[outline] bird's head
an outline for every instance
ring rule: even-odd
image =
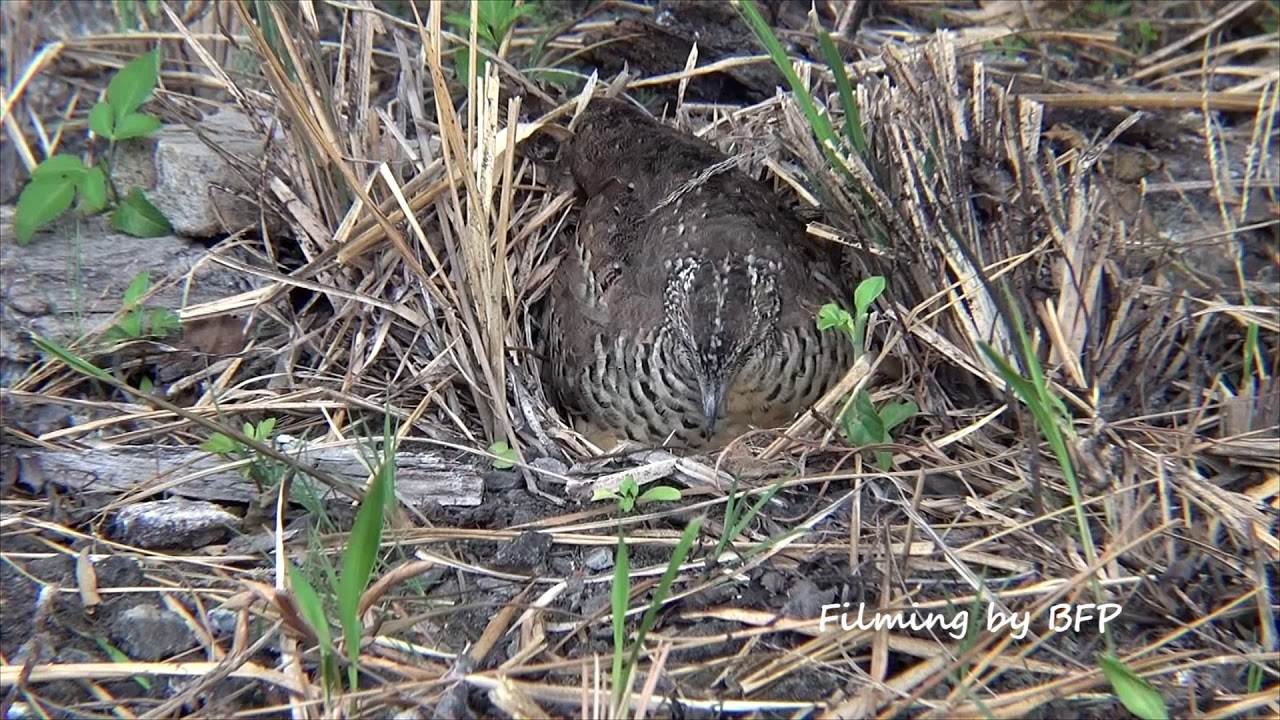
[[[777,289],[777,263],[748,255],[715,259],[695,256],[685,256],[669,263],[664,305],[665,319],[677,356],[696,376],[701,397],[706,433],[710,435],[722,410],[726,392],[750,357],[771,353],[777,340],[776,329],[781,302]]]

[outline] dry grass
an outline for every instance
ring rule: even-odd
[[[848,243],[890,286],[874,325],[880,351],[791,429],[751,435],[715,457],[677,459],[644,452],[564,469],[533,458],[584,461],[593,454],[541,390],[537,308],[574,217],[574,195],[555,167],[526,149],[569,124],[585,95],[554,99],[502,57],[468,88],[449,83],[445,50],[478,42],[446,32],[438,9],[404,20],[357,2],[267,6],[282,33],[278,56],[243,4],[218,4],[189,19],[167,9],[148,34],[81,36],[36,52],[37,19],[3,7],[10,44],[3,133],[28,169],[64,134],[78,133],[98,86],[66,79],[65,104],[50,108],[38,90],[68,67],[114,68],[158,40],[168,59],[159,106],[168,116],[232,105],[278,135],[262,167],[244,166],[265,207],[286,220],[289,238],[246,227],[211,249],[212,259],[261,280],[261,289],[181,313],[184,319],[246,313],[257,330],[246,351],[200,380],[183,415],[102,396],[58,363],[37,363],[3,392],[92,405],[103,420],[35,438],[5,424],[6,440],[68,447],[84,442],[197,444],[206,434],[187,414],[233,423],[274,415],[288,434],[338,442],[377,433],[366,420],[385,407],[401,425],[402,447],[443,447],[484,463],[492,441],[510,441],[532,494],[516,496],[539,513],[507,528],[404,520],[383,541],[397,549],[369,596],[375,639],[363,650],[364,690],[327,696],[314,652],[291,628],[284,573],[255,554],[168,555],[115,544],[103,532],[105,513],[76,520],[5,485],[4,562],[18,569],[46,555],[134,558],[145,570],[146,592],[187,618],[205,651],[159,663],[3,663],[0,688],[36,705],[47,682],[75,677],[89,701],[110,702],[133,675],[192,678],[163,703],[119,704],[117,714],[159,717],[193,710],[226,677],[253,680],[236,710],[305,716],[379,716],[486,692],[492,713],[599,716],[608,702],[608,572],[583,571],[578,554],[616,543],[612,508],[578,507],[567,482],[672,479],[689,487],[680,508],[626,517],[637,612],[687,518],[709,513],[709,537],[679,578],[643,661],[634,710],[670,715],[669,697],[689,711],[827,716],[1105,714],[1111,689],[1093,657],[1109,649],[1159,690],[1173,715],[1217,717],[1275,715],[1280,666],[1276,587],[1280,485],[1277,205],[1277,34],[1223,35],[1261,3],[1145,8],[1165,38],[1142,54],[1122,46],[1118,30],[1026,31],[1036,62],[995,53],[1019,31],[1064,23],[1055,4],[993,3],[974,9],[888,4],[904,21],[863,27],[850,68],[872,151],[845,159],[857,186],[829,167],[794,103],[782,95],[743,109],[684,102],[670,114],[820,206],[812,234]],[[1069,446],[1091,532],[1082,544],[1064,477],[1031,417],[978,349],[986,341],[1009,359],[1018,356],[1013,301],[1054,389],[1072,412]],[[817,603],[849,601],[875,611],[952,612],[982,603],[1035,617],[1027,637],[981,630],[962,643],[940,633],[820,628]],[[837,403],[857,385],[879,399],[914,398],[923,413],[896,438],[894,472],[880,472],[830,430]],[[731,473],[753,490],[781,481],[785,491],[720,563],[702,562],[714,543]],[[491,548],[532,528],[550,535],[560,563],[538,576],[488,566]],[[1054,632],[1043,621],[1053,603],[1123,603],[1111,634]],[[1183,162],[1134,180],[1122,164],[1144,144]],[[680,92],[709,62],[660,78],[622,79],[628,90]],[[341,552],[342,535],[277,541],[294,559]],[[1054,65],[1123,57],[1123,77]],[[583,48],[583,25],[561,32],[548,46],[562,56]],[[815,98],[835,97],[824,67],[801,65]],[[341,24],[341,47],[318,40],[314,11]],[[229,610],[240,624],[229,638],[209,629],[212,609]],[[537,32],[521,29],[501,51],[530,47]],[[936,35],[922,29],[930,12],[955,31]],[[19,537],[43,549],[11,551]]]

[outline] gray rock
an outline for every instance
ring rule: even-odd
[[[163,660],[195,647],[196,638],[184,620],[177,614],[169,610],[146,604],[138,604],[119,614],[111,625],[110,634],[112,639],[131,659],[148,662]]]
[[[219,541],[226,537],[230,529],[238,524],[239,518],[213,503],[180,499],[135,503],[121,510],[114,519],[116,536],[128,544],[144,548],[170,548],[197,549]]]
[[[251,199],[261,190],[251,187],[222,154],[211,149],[210,144],[239,161],[252,173],[260,164],[265,140],[244,115],[231,111],[223,111],[200,120],[195,130],[182,125],[167,125],[150,138],[124,142],[120,147],[113,174],[117,186],[122,194],[135,185],[145,190],[149,200],[168,217],[178,235],[193,237],[210,237],[234,232],[259,223],[259,205]],[[269,214],[268,221],[277,233],[282,225],[279,219]]]
[[[584,558],[584,565],[593,572],[601,572],[614,566],[614,555],[610,548],[606,547],[597,547],[588,552]]]
[[[207,255],[204,246],[178,237],[135,238],[111,230],[105,217],[79,218],[71,214],[38,234],[29,245],[20,248],[13,240],[13,207],[0,207],[0,316],[0,357],[16,361],[33,360],[38,354],[29,337],[33,332],[61,343],[102,327],[113,313],[120,311],[125,288],[140,271],[148,269],[152,288],[158,286],[165,277],[179,277],[191,271]],[[157,292],[144,306],[179,311],[182,307],[224,298],[248,289],[248,281],[216,264],[205,261],[194,274],[189,286],[177,282]]]

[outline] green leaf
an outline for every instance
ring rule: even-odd
[[[817,328],[821,331],[836,328],[841,328],[852,327],[852,318],[848,312],[835,303],[827,303],[821,307],[817,315]]]
[[[360,598],[368,584],[378,557],[391,476],[394,471],[394,456],[385,458],[369,487],[356,515],[344,555],[337,589],[339,613],[349,663],[348,670],[349,688],[354,691],[357,683],[361,633],[362,629],[358,611]]]
[[[33,180],[27,184],[20,195],[17,203],[14,223],[16,237],[19,245],[27,245],[31,240],[36,230],[48,224],[63,214],[70,206],[75,196],[76,180],[64,177],[56,176],[50,179]]]
[[[469,30],[470,22],[470,18],[469,14],[457,13],[446,13],[443,19],[447,25],[451,26],[455,33],[461,35],[466,34]]]
[[[115,131],[115,121],[112,107],[108,102],[102,101],[95,104],[89,113],[89,126],[91,131],[98,136],[106,139],[113,140]]]
[[[639,494],[640,486],[633,476],[627,473],[619,483],[619,494],[625,497],[635,498]]]
[[[41,351],[56,358],[74,370],[86,376],[107,380],[111,380],[111,375],[106,371],[94,365],[61,345],[33,333],[32,341]]]
[[[843,424],[843,428],[846,438],[850,444],[856,447],[860,447],[876,443],[879,439],[871,435],[870,431],[862,421],[855,410],[851,409],[847,414]]]
[[[888,472],[892,467],[892,452],[882,450],[878,450],[874,452],[877,466],[882,470]]]
[[[860,315],[865,314],[873,303],[883,292],[886,286],[886,282],[884,276],[872,276],[859,283],[854,295],[856,313]]]
[[[159,65],[159,50],[155,49],[134,59],[119,70],[108,85],[106,98],[112,109],[112,116],[118,129],[121,120],[135,111],[150,97],[157,84]]]
[[[201,444],[200,449],[209,453],[223,456],[235,453],[240,447],[239,443],[223,433],[215,432],[203,443]]]
[[[615,568],[611,589],[611,620],[613,635],[613,653],[611,673],[614,706],[618,703],[626,681],[623,675],[623,662],[625,655],[625,626],[630,590],[629,557],[627,545],[619,527],[619,534],[615,557]]]
[[[331,629],[325,613],[323,604],[314,587],[300,570],[294,564],[289,564],[288,568],[292,589],[300,611],[318,639],[322,652],[327,650],[332,644],[332,638]]]
[[[256,430],[256,439],[265,442],[270,440],[275,427],[277,423],[277,419],[273,417],[269,417],[257,423]]]
[[[140,188],[134,187],[112,215],[111,226],[115,229],[135,237],[158,237],[172,232],[172,227],[168,220],[145,196]]]
[[[148,114],[135,112],[127,115],[120,119],[115,128],[115,140],[123,140],[148,136],[154,133],[161,127],[160,119]]]
[[[171,311],[165,308],[151,308],[148,315],[148,333],[153,337],[165,338],[175,333],[181,326],[179,317]]]
[[[880,408],[878,415],[887,433],[903,422],[917,414],[918,408],[916,404],[912,401],[900,403],[891,403]]]
[[[844,129],[851,146],[861,155],[866,155],[866,143],[861,124],[859,107],[853,93],[844,62],[829,33],[824,28],[818,28],[819,42],[824,59],[832,73],[840,96],[845,122]]]
[[[632,648],[628,666],[634,666],[645,637],[656,620],[657,611],[667,598],[673,581],[690,550],[700,530],[703,520],[701,516],[693,519],[685,528],[661,577],[643,617]]]
[[[1127,710],[1143,720],[1165,720],[1168,716],[1167,708],[1160,694],[1148,683],[1136,674],[1117,658],[1112,655],[1100,655],[1098,659],[1100,667],[1110,682],[1117,697]]]
[[[78,183],[79,199],[79,209],[85,214],[90,215],[98,213],[105,209],[107,204],[107,185],[105,173],[100,166],[95,166],[87,171]]]
[[[149,271],[144,269],[137,274],[132,280],[124,292],[123,299],[123,308],[131,308],[137,305],[145,295],[149,287]]]
[[[859,392],[855,399],[855,408],[862,423],[867,430],[874,442],[880,442],[886,439],[885,427],[878,412],[872,403],[869,393],[864,390]]]
[[[136,339],[143,335],[143,313],[136,310],[126,314],[119,323],[112,327],[108,334],[108,339],[119,341],[124,341]]]
[[[497,457],[491,462],[494,468],[500,470],[506,470],[515,467],[518,457],[514,449],[510,447],[506,441],[498,441],[489,446],[489,453]]]
[[[545,69],[529,69],[524,72],[529,78],[540,80],[566,91],[577,89],[582,78],[570,71],[551,68]]]
[[[753,519],[763,508],[782,488],[782,482],[779,481],[773,485],[739,518],[733,524],[732,528],[728,530],[728,541],[726,545],[742,534]]]
[[[99,647],[113,662],[125,664],[133,663],[133,661],[128,655],[104,638],[98,635],[95,639]],[[144,676],[138,675],[132,677],[132,680],[145,690],[150,690],[152,686],[150,679]]]
[[[148,376],[144,376],[139,380],[138,389],[145,394],[151,394],[154,390],[154,381]]]
[[[679,501],[682,497],[681,491],[677,488],[666,486],[656,486],[647,490],[637,498],[637,503],[642,504],[650,502],[670,502]]]
[[[616,493],[606,488],[598,487],[594,491],[591,500],[592,502],[596,502],[604,500],[617,500],[620,496]]]
[[[48,158],[34,169],[31,174],[31,181],[69,180],[78,180],[88,171],[80,157],[68,154],[57,154]]]

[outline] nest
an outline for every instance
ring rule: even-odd
[[[863,30],[865,59],[850,64],[866,152],[822,148],[790,92],[740,107],[686,99],[689,82],[711,72],[696,62],[672,76],[613,79],[616,91],[674,90],[669,120],[713,142],[798,202],[819,242],[836,242],[888,286],[869,323],[873,350],[812,410],[787,428],[762,429],[713,454],[692,456],[639,447],[601,457],[548,399],[541,370],[540,303],[576,215],[576,191],[556,160],[558,141],[604,78],[559,99],[497,53],[445,30],[438,12],[416,21],[331,6],[346,28],[343,54],[330,53],[302,15],[270,10],[290,41],[271,40],[240,8],[226,16],[261,63],[261,79],[231,74],[230,49],[175,21],[186,48],[212,46],[158,100],[168,119],[188,118],[216,94],[270,138],[259,165],[228,157],[258,194],[264,220],[213,245],[209,260],[240,272],[253,289],[181,312],[184,323],[229,322],[247,330],[243,348],[173,381],[168,405],[96,384],[55,358],[33,364],[4,390],[6,402],[76,402],[94,408],[94,422],[40,436],[6,425],[6,443],[51,447],[198,446],[212,430],[275,418],[276,432],[328,446],[379,438],[388,415],[403,453],[425,452],[486,479],[484,506],[465,510],[426,503],[392,515],[379,578],[365,595],[364,691],[330,696],[315,648],[297,622],[282,558],[339,558],[346,544],[350,501],[313,485],[336,518],[330,533],[287,523],[297,515],[265,490],[265,532],[278,561],[224,547],[185,557],[100,542],[117,507],[181,486],[184,476],[143,477],[72,518],[56,519],[46,494],[5,485],[29,504],[6,515],[6,542],[39,530],[38,552],[122,554],[144,567],[148,590],[181,606],[211,655],[196,683],[166,696],[164,708],[218,707],[214,689],[250,676],[258,686],[244,708],[290,703],[297,712],[381,714],[416,705],[522,714],[593,714],[606,700],[612,572],[588,561],[623,537],[633,553],[631,609],[646,607],[644,576],[661,574],[681,529],[696,515],[709,518],[694,559],[680,570],[643,654],[632,709],[751,713],[994,715],[1070,712],[1117,700],[1093,655],[1108,650],[1175,704],[1190,690],[1196,712],[1255,713],[1276,683],[1275,579],[1280,397],[1272,373],[1280,360],[1280,287],[1275,250],[1277,82],[1273,71],[1214,77],[1199,61],[1214,52],[1275,59],[1263,36],[1214,47],[1175,40],[1147,56],[1123,83],[1104,86],[1053,80],[998,53],[1025,17],[977,18],[946,8],[955,32]],[[832,628],[828,608],[863,608],[867,614],[986,618],[998,610],[1032,619],[1027,636],[993,630]],[[838,422],[861,389],[877,404],[910,399],[920,410],[885,446],[852,447]],[[613,506],[581,504],[590,487],[618,488],[625,477],[683,487],[682,502],[615,520]],[[1065,412],[1057,445],[993,355],[1031,383],[1037,372]],[[1090,602],[1123,607],[1110,633],[1054,628],[1050,609]],[[280,622],[251,649],[242,633],[228,646],[200,607]],[[731,543],[717,548],[728,498],[756,497],[781,488]],[[835,80],[824,66],[800,63],[807,90],[841,124]],[[447,49],[463,44],[490,62],[464,91],[451,82]],[[81,673],[100,680],[173,671],[178,663],[101,664]],[[1106,48],[1115,34],[1079,30],[1038,40]],[[595,19],[556,36],[567,50],[608,25]],[[25,686],[57,681],[60,663],[43,657]],[[70,59],[101,61],[90,42],[63,49]],[[509,542],[539,559],[499,557]],[[68,345],[89,352],[94,332]],[[359,482],[332,489],[360,497]]]

